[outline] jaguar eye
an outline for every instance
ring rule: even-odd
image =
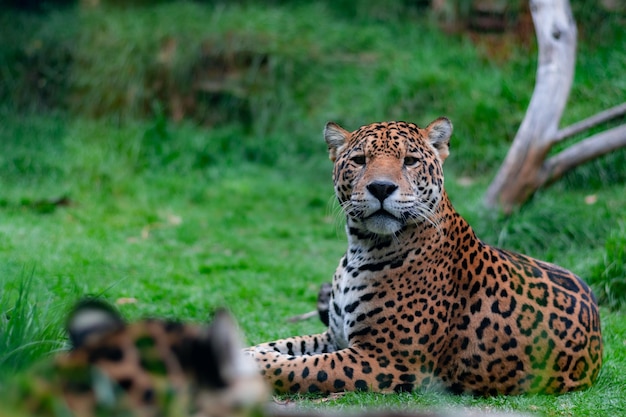
[[[358,155],[351,158],[351,161],[358,165],[365,165],[366,161],[366,159],[364,155]]]
[[[416,165],[419,161],[418,158],[410,156],[406,156],[404,159],[404,165],[407,166],[412,166]]]

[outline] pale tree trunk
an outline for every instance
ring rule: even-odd
[[[484,202],[491,207],[499,206],[505,213],[509,213],[522,204],[540,187],[559,178],[568,170],[589,160],[605,154],[626,145],[626,126],[621,126],[590,137],[576,144],[547,160],[548,153],[555,144],[590,127],[626,113],[626,103],[559,131],[559,123],[565,107],[573,79],[576,53],[576,26],[568,0],[530,0],[530,7],[539,48],[539,56],[535,87],[527,111],[505,159],[496,176],[488,188]]]

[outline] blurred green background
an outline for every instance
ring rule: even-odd
[[[288,324],[285,318],[314,309],[318,285],[329,280],[345,247],[342,216],[333,198],[330,164],[321,132],[329,119],[351,130],[369,122],[397,119],[424,125],[443,115],[455,124],[450,157],[446,162],[446,186],[454,205],[485,241],[566,266],[591,283],[603,306],[607,362],[596,389],[569,397],[491,400],[406,396],[399,403],[425,405],[455,403],[505,409],[536,410],[546,415],[605,415],[619,411],[626,401],[624,340],[626,333],[621,306],[626,296],[626,151],[621,150],[581,166],[547,189],[540,190],[529,203],[508,218],[482,205],[483,195],[511,143],[532,93],[538,52],[526,1],[328,1],[120,1],[5,1],[0,4],[0,306],[0,371],[14,372],[64,345],[63,317],[72,304],[84,294],[96,294],[118,303],[123,313],[132,319],[149,313],[202,321],[219,304],[232,309],[250,343],[323,330],[316,320]],[[626,95],[626,19],[621,2],[579,0],[571,2],[580,34],[574,83],[562,122],[562,127],[623,102]],[[398,405],[398,399],[354,394],[339,400],[346,404]]]

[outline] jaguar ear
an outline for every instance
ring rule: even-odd
[[[234,319],[227,310],[221,308],[216,311],[212,322],[209,329],[210,339],[212,347],[220,374],[224,381],[231,382],[237,378],[242,370],[242,366],[247,358],[241,352],[244,346],[239,329]]]
[[[452,124],[448,118],[440,117],[428,125],[426,129],[429,141],[437,151],[442,162],[443,163],[449,154],[449,141],[452,134],[453,128]]]
[[[251,416],[264,414],[256,409],[266,404],[270,394],[270,390],[255,361],[242,350],[243,345],[238,326],[230,314],[225,309],[219,309],[215,313],[212,323],[206,328],[206,332],[193,342],[190,356],[188,360],[193,365],[191,370],[203,395],[199,399],[199,414],[210,416],[220,415],[237,416]]]
[[[346,144],[350,133],[335,123],[333,122],[328,122],[325,127],[324,132],[324,137],[328,147],[330,160],[334,162],[336,159],[338,154],[343,148]]]
[[[106,302],[95,298],[87,298],[78,302],[68,317],[66,328],[73,348],[79,348],[90,339],[102,337],[125,327],[124,321],[115,308]]]
[[[252,375],[259,375],[257,366],[251,359],[243,354],[242,350],[244,346],[240,331],[235,321],[228,311],[224,309],[218,309],[204,336],[198,339],[193,347],[191,354],[198,380],[202,386],[216,388],[225,388],[233,384],[240,378]]]

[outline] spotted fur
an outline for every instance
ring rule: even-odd
[[[269,389],[250,359],[241,354],[241,344],[235,323],[224,309],[217,311],[211,325],[201,326],[160,319],[146,319],[126,324],[112,307],[100,301],[88,300],[79,304],[70,316],[68,323],[68,331],[72,347],[68,352],[57,355],[52,363],[44,363],[21,380],[16,398],[23,398],[20,408],[26,408],[27,415],[92,417],[99,416],[142,416],[246,417],[252,415],[267,401]]]
[[[327,392],[366,390],[385,392],[430,388],[483,395],[534,393],[562,393],[589,387],[597,377],[602,364],[602,340],[597,303],[588,286],[578,277],[561,267],[490,246],[478,239],[470,226],[453,208],[444,189],[442,165],[448,154],[452,126],[448,119],[439,118],[425,128],[406,122],[373,123],[350,133],[332,122],[326,126],[325,137],[334,166],[333,176],[336,195],[345,213],[348,248],[334,275],[328,308],[329,329],[320,334],[294,337],[262,344],[248,349],[275,390],[281,392]]]

